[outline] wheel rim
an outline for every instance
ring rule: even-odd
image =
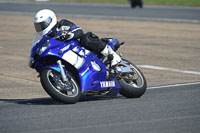
[[[134,73],[128,74],[127,73],[126,78],[130,78],[128,79],[132,78],[134,80],[125,80],[127,83],[136,88],[140,88],[143,87],[144,83],[144,80],[142,75],[139,70],[135,68],[132,64],[129,64],[129,65],[132,69]]]
[[[65,83],[62,82],[61,78],[60,73],[57,72],[52,70],[49,70],[47,73],[47,78],[49,82],[52,86],[54,89],[55,90],[59,93],[67,97],[76,97],[79,93],[79,89],[77,85],[75,80],[72,78]]]

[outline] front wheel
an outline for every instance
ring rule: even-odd
[[[121,88],[120,94],[121,94],[126,97],[129,98],[137,98],[142,96],[145,92],[147,87],[147,83],[145,78],[143,74],[139,69],[139,68],[135,67],[137,66],[127,60],[123,59],[123,62],[130,66],[131,70],[132,68],[133,73],[131,73],[123,75],[124,78],[123,78],[119,80],[118,81],[122,89]]]
[[[43,87],[48,94],[54,99],[62,103],[69,104],[73,104],[80,100],[80,90],[79,86],[76,81],[73,77],[70,77],[70,79],[64,83],[63,82],[61,79],[61,77],[60,73],[52,69],[44,69],[40,74],[40,80]]]

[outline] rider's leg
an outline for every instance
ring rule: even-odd
[[[118,64],[121,60],[120,56],[115,53],[110,46],[106,45],[106,43],[104,42],[97,36],[91,32],[87,32],[89,33],[84,34],[82,38],[81,39],[81,43],[85,48],[95,52],[103,54],[105,56],[109,56],[107,55],[112,54],[113,56],[113,60],[111,62],[111,66],[114,66]]]
[[[101,54],[105,55],[103,56],[108,56],[110,54],[114,55],[113,56],[113,60],[111,62],[111,66],[115,66],[116,65],[121,61],[121,57],[114,51],[112,49],[109,45],[104,46],[106,47],[101,51]]]

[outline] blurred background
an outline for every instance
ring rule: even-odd
[[[185,133],[192,132],[197,133],[200,129],[200,83],[200,0],[0,0],[0,121],[0,132],[26,132],[30,133],[35,132],[100,132],[115,132],[172,133]],[[75,105],[63,105],[56,102],[50,98],[43,89],[40,83],[37,72],[29,67],[28,63],[30,52],[32,45],[32,39],[35,33],[33,21],[34,14],[39,10],[45,8],[53,10],[56,14],[59,20],[63,18],[70,20],[83,29],[84,32],[91,31],[100,37],[111,37],[116,38],[125,43],[118,51],[123,53],[123,57],[129,60],[138,66],[144,74],[147,80],[148,89],[143,97],[135,99],[127,99],[122,97],[107,99],[97,99],[79,102]]]
[[[136,1],[141,1],[145,4],[143,5],[168,5],[185,6],[200,6],[200,1],[198,0],[0,0],[3,1],[11,1],[15,2],[20,1],[27,2],[42,1],[46,2],[44,1],[55,2],[77,2],[86,3],[84,2],[91,3],[108,3],[123,4],[127,4],[127,2],[135,1],[138,2]]]

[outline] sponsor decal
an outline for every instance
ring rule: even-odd
[[[102,81],[100,82],[101,88],[111,87],[115,87],[115,81]]]
[[[60,50],[58,54],[61,55],[63,51],[67,51],[65,50],[69,49],[70,45],[68,45],[66,46]]]
[[[70,45],[68,45],[60,50],[62,51],[62,52],[68,49],[69,49]]]
[[[91,52],[83,47],[75,46],[77,47],[75,47],[71,50],[78,54],[85,57],[87,55]]]

